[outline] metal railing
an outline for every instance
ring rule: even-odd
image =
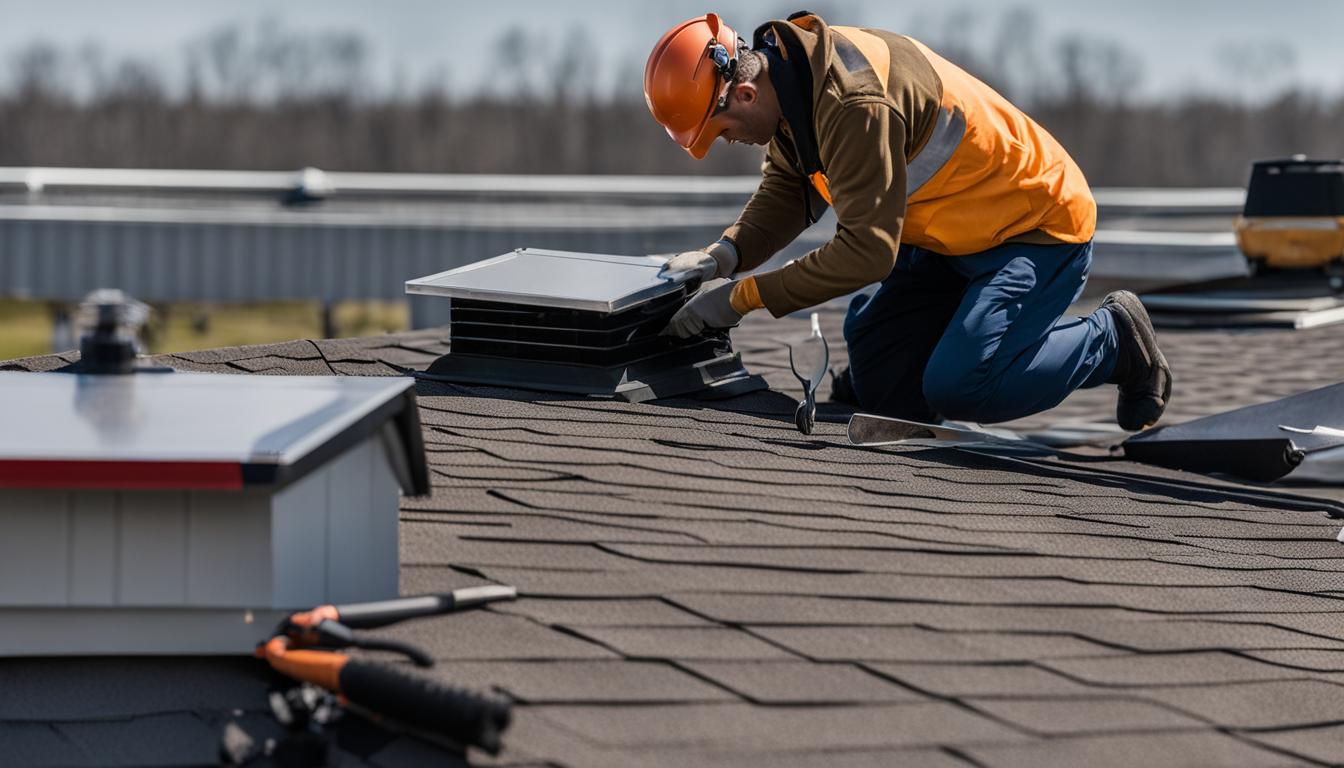
[[[267,195],[282,198],[297,191],[314,198],[367,197],[565,196],[570,197],[678,197],[748,196],[760,181],[758,176],[531,175],[482,174],[414,174],[331,172],[310,168],[288,171],[251,171],[0,167],[0,193],[17,190],[36,195],[45,193],[107,191],[158,193],[204,192]],[[1246,193],[1240,188],[1101,188],[1094,191],[1100,209],[1113,212],[1133,211],[1232,215],[1240,211]]]
[[[331,173],[310,169],[293,172],[267,172],[45,168],[0,168],[0,295],[71,303],[99,287],[116,287],[148,302],[228,302],[309,299],[330,303],[349,299],[402,299],[404,280],[441,271],[524,246],[606,253],[659,253],[712,242],[733,219],[759,179],[752,177],[545,176]],[[1096,195],[1103,217],[1121,218],[1125,229],[1101,229],[1096,238],[1095,276],[1174,282],[1232,274],[1245,268],[1230,232],[1158,231],[1132,228],[1135,220],[1163,228],[1165,217],[1230,217],[1241,209],[1241,189],[1098,189]],[[834,230],[834,217],[828,214],[780,256],[794,258],[826,241]],[[446,303],[417,297],[412,303],[413,325],[422,327],[446,321]]]

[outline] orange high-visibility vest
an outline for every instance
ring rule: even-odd
[[[907,214],[900,240],[944,255],[966,255],[983,251],[1036,230],[1062,242],[1081,243],[1090,240],[1095,232],[1096,206],[1081,170],[1051,135],[995,91],[913,39],[908,38],[928,60],[942,83],[941,111],[930,139],[907,164]],[[830,27],[831,31],[854,43],[886,85],[891,52],[881,38],[854,27]],[[831,203],[828,178],[819,171],[810,179],[822,198]]]

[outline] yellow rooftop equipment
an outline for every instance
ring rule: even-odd
[[[1273,269],[1313,269],[1325,267],[1344,258],[1344,160],[1310,160],[1301,154],[1287,159],[1254,162],[1244,209],[1235,226],[1238,245],[1255,269],[1266,267]]]

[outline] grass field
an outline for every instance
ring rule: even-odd
[[[318,338],[322,335],[321,307],[315,302],[278,302],[272,303],[205,306],[195,305],[175,305],[157,308],[142,338],[151,353],[162,353],[275,342],[299,338]],[[48,306],[38,302],[0,300],[0,360],[51,353],[52,319]],[[402,330],[408,327],[409,315],[406,305],[400,302],[349,302],[336,305],[333,315],[337,337],[363,336]]]

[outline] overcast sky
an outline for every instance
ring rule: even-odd
[[[0,76],[5,74],[14,51],[37,39],[72,47],[95,41],[110,55],[132,54],[176,69],[186,43],[228,22],[279,24],[293,31],[355,31],[369,41],[372,70],[382,80],[400,72],[409,83],[422,83],[442,72],[453,89],[472,89],[485,78],[503,32],[517,24],[536,34],[554,35],[556,45],[575,24],[587,26],[606,80],[616,77],[620,63],[640,65],[657,36],[672,23],[714,9],[746,36],[759,21],[786,15],[796,7],[754,0],[727,0],[714,7],[683,0],[628,2],[506,0],[502,2],[464,3],[443,0],[149,0],[0,0]],[[1141,58],[1143,95],[1170,96],[1196,88],[1256,90],[1246,84],[1256,73],[1239,73],[1226,62],[1228,49],[1271,45],[1291,52],[1291,64],[1278,63],[1264,81],[1280,85],[1288,80],[1335,95],[1344,92],[1344,3],[1337,0],[1280,0],[1254,3],[1211,0],[1039,0],[1017,4],[1032,9],[1042,24],[1038,41],[1069,35],[1118,41]],[[988,46],[1002,13],[1013,4],[1002,0],[949,0],[932,5],[871,0],[824,0],[814,5],[832,22],[877,27],[934,38],[952,9],[971,10],[970,38]],[[638,68],[626,75],[638,87]]]

